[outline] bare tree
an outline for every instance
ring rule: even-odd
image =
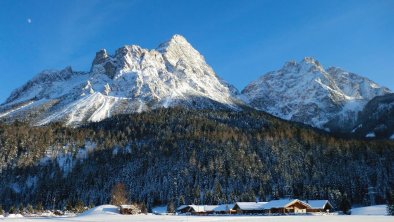
[[[111,193],[111,204],[119,206],[120,205],[129,203],[128,202],[127,197],[127,193],[125,187],[126,186],[122,183],[118,183],[112,188]]]

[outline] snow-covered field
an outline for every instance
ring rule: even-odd
[[[384,215],[387,213],[386,209],[386,205],[373,205],[375,206],[361,207],[357,208],[353,208],[351,211],[353,215]],[[394,221],[394,216],[393,219],[392,217],[393,221]]]
[[[180,216],[158,215],[121,215],[116,212],[118,212],[116,207],[111,205],[104,205],[92,209],[78,216],[72,217],[59,217],[23,218],[0,218],[0,222],[69,222],[67,221],[73,222],[77,221],[86,222],[91,222],[95,221],[100,222],[108,222],[112,221],[121,222],[126,222],[134,221],[139,222],[146,221],[159,222],[157,221],[192,222],[224,221],[239,222],[255,222],[259,221],[276,222],[327,222],[331,221],[338,222],[390,222],[394,221],[394,217],[381,215],[360,215],[342,216],[343,215],[309,216]],[[382,205],[370,207],[353,209],[355,214],[370,214],[385,213],[385,206]]]

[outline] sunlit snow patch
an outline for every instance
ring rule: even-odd
[[[373,132],[369,132],[365,137],[369,138],[373,138],[376,137],[375,133]]]
[[[4,117],[14,112],[22,109],[34,103],[34,101],[31,101],[26,104],[21,106],[7,111],[8,112],[0,113],[0,118]]]

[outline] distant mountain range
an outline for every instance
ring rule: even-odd
[[[76,126],[90,122],[97,122],[115,115],[147,111],[159,108],[180,106],[188,109],[207,110],[241,110],[248,107],[264,111],[281,118],[306,124],[328,131],[349,133],[354,131],[359,135],[369,130],[354,129],[360,125],[366,126],[370,118],[365,117],[370,109],[378,109],[373,105],[365,106],[376,97],[389,95],[391,91],[366,78],[339,68],[332,67],[325,70],[316,59],[307,57],[299,62],[288,62],[279,70],[267,73],[249,84],[240,92],[233,86],[218,77],[199,52],[190,45],[185,38],[175,34],[171,39],[159,45],[156,49],[150,50],[134,45],[122,46],[111,56],[103,49],[96,53],[89,72],[77,72],[68,67],[62,70],[45,70],[21,87],[13,91],[5,103],[0,106],[0,119],[7,121],[19,120],[27,121],[33,125],[43,125],[53,122],[61,122],[65,125]],[[389,137],[394,133],[392,125],[388,124],[385,135]],[[386,109],[379,109],[383,116],[387,116]]]

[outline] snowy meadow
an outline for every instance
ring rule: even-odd
[[[327,222],[331,221],[340,222],[392,222],[394,217],[390,216],[385,216],[386,212],[385,205],[370,206],[370,207],[355,208],[352,210],[353,214],[348,216],[342,215],[310,215],[298,216],[294,215],[290,216],[215,216],[181,216],[144,214],[138,215],[120,215],[116,206],[110,205],[103,205],[89,210],[77,216],[63,217],[12,217],[0,218],[0,221],[9,222],[65,222],[69,221],[102,222],[114,221],[119,222],[133,221],[137,222],[148,221],[156,222],[157,221],[191,222],[228,221],[241,222],[245,221],[252,222],[258,221],[277,222]]]

